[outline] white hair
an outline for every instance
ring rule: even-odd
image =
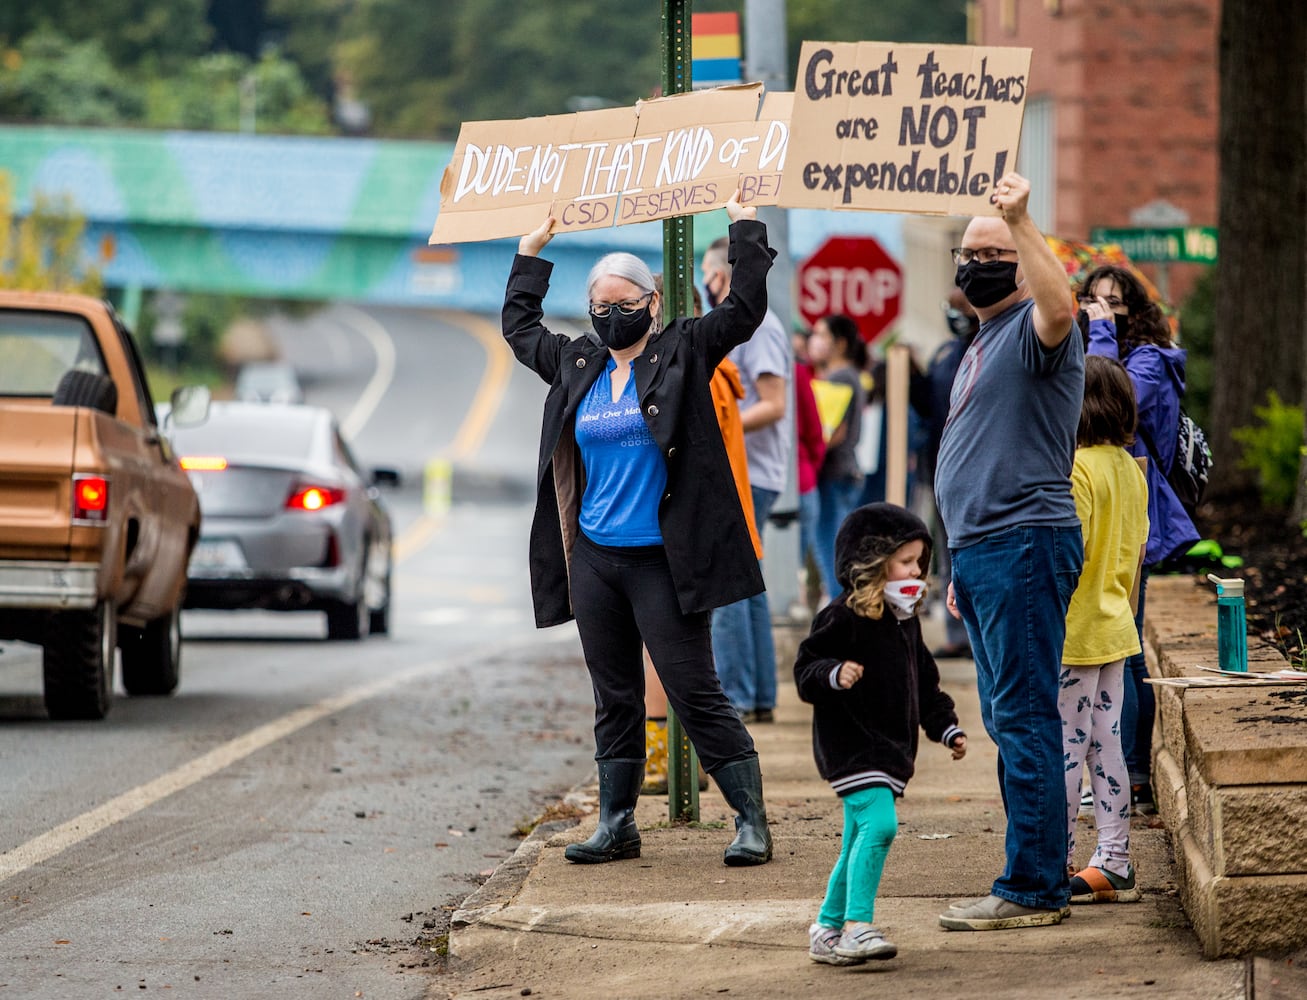
[[[601,257],[593,266],[589,274],[586,287],[588,297],[597,282],[605,277],[612,276],[627,280],[639,288],[642,293],[649,294],[656,290],[653,274],[647,264],[635,255],[625,252],[612,252]]]

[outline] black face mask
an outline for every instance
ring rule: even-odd
[[[715,308],[722,300],[718,293],[713,290],[710,279],[704,287],[706,301],[709,308]],[[714,272],[714,276],[719,272]]]
[[[972,306],[979,308],[988,307],[1006,298],[1017,290],[1016,273],[1017,263],[998,261],[985,263],[974,261],[957,267],[955,282]]]
[[[1119,344],[1129,337],[1131,330],[1130,318],[1128,314],[1117,314],[1113,313],[1111,317],[1115,325],[1116,333]]]
[[[610,307],[608,314],[602,318],[591,313],[591,322],[596,333],[605,346],[612,350],[620,350],[631,347],[647,332],[651,324],[650,304],[647,304],[636,312],[624,315],[617,307]]]

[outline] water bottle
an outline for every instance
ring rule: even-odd
[[[1218,662],[1221,670],[1246,673],[1248,669],[1244,591],[1244,581],[1237,579],[1223,579],[1209,573],[1207,579],[1217,587],[1217,613]]]

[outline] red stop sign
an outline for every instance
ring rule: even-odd
[[[865,341],[874,342],[899,315],[902,277],[898,263],[890,257],[875,239],[868,237],[831,237],[799,267],[799,312],[810,326],[822,317],[841,313],[855,320]]]

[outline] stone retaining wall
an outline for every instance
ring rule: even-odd
[[[1154,794],[1175,851],[1182,904],[1209,959],[1307,947],[1307,683],[1217,687],[1153,686],[1159,708],[1152,749]],[[1150,675],[1157,677],[1198,676],[1200,666],[1217,667],[1216,602],[1212,586],[1188,576],[1149,578],[1144,644]],[[1250,671],[1280,670],[1288,665],[1276,649],[1250,635],[1248,645]]]

